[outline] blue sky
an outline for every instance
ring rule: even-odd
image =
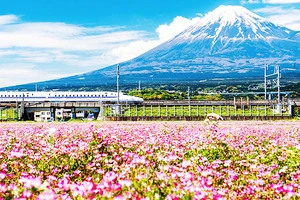
[[[0,87],[8,86],[63,77],[95,70],[133,58],[145,52],[169,39],[189,26],[198,22],[203,15],[221,5],[241,5],[275,23],[281,24],[295,30],[300,30],[300,0],[216,0],[212,1],[206,0],[148,0],[144,1],[138,0],[22,0],[1,0],[0,7]]]

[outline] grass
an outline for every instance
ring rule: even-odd
[[[145,106],[128,106],[122,108],[123,112],[123,116],[205,116],[209,113],[216,113],[222,116],[273,116],[288,115],[288,111],[281,114],[276,113],[276,107],[260,106],[252,106],[239,108],[237,109],[233,106],[187,106],[189,105],[183,106]],[[108,116],[112,115],[109,108],[106,107],[105,116]]]
[[[13,108],[0,108],[0,120],[17,120],[19,117],[19,109]]]

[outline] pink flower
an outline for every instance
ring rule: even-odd
[[[6,192],[7,188],[5,184],[1,183],[0,184],[0,193],[2,193]]]
[[[225,160],[224,162],[224,166],[227,167],[229,167],[232,161],[230,160]]]
[[[192,165],[191,161],[186,161],[185,159],[182,163],[182,167],[185,168],[186,168]]]
[[[119,182],[123,187],[124,185],[128,187],[132,184],[131,180],[120,180]]]
[[[207,199],[207,195],[203,192],[196,192],[194,196],[194,199],[197,200],[203,200]]]
[[[104,174],[103,179],[103,181],[108,182],[114,182],[117,178],[117,174],[113,172],[106,172],[108,173]]]
[[[25,155],[23,153],[15,151],[11,151],[13,152],[10,152],[10,157],[12,158],[16,157],[17,158],[21,158]]]
[[[21,177],[19,180],[20,183],[24,183],[24,187],[26,188],[30,188],[35,187],[33,188],[38,188],[40,187],[42,183],[40,177],[36,178],[29,178]]]
[[[284,199],[290,199],[298,194],[294,192],[287,192],[285,196],[284,195]],[[298,195],[298,197],[299,197],[299,196]]]
[[[31,198],[32,197],[32,193],[26,189],[26,190],[23,191],[21,195],[22,198]]]
[[[0,175],[0,180],[4,179],[6,176],[6,174],[1,172]]]
[[[285,191],[286,192],[293,192],[294,191],[293,186],[289,185],[284,185],[283,188]]]
[[[57,184],[58,188],[64,189],[66,191],[70,189],[70,184],[68,179],[64,179],[60,180]]]
[[[52,190],[48,191],[45,191],[39,195],[36,199],[39,200],[52,200],[57,199],[57,197],[54,191]]]
[[[180,197],[177,196],[173,194],[169,194],[166,198],[166,200],[180,200]]]
[[[126,200],[126,198],[120,195],[115,197],[114,196],[114,200]]]

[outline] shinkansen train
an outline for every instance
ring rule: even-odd
[[[3,92],[0,92],[0,102],[23,102],[21,101],[28,102],[63,102],[100,102],[98,101],[107,102],[117,102],[118,97],[118,93],[116,92],[66,92],[58,91],[60,92],[55,91],[45,92],[14,92],[7,91]],[[126,95],[120,92],[119,95],[119,103],[138,104],[143,103],[143,99],[138,97]]]

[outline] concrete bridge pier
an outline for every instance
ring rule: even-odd
[[[71,118],[74,119],[76,118],[76,109],[77,108],[73,107],[71,109]]]
[[[52,120],[55,120],[56,116],[55,114],[56,108],[54,107],[50,107],[50,115]]]

